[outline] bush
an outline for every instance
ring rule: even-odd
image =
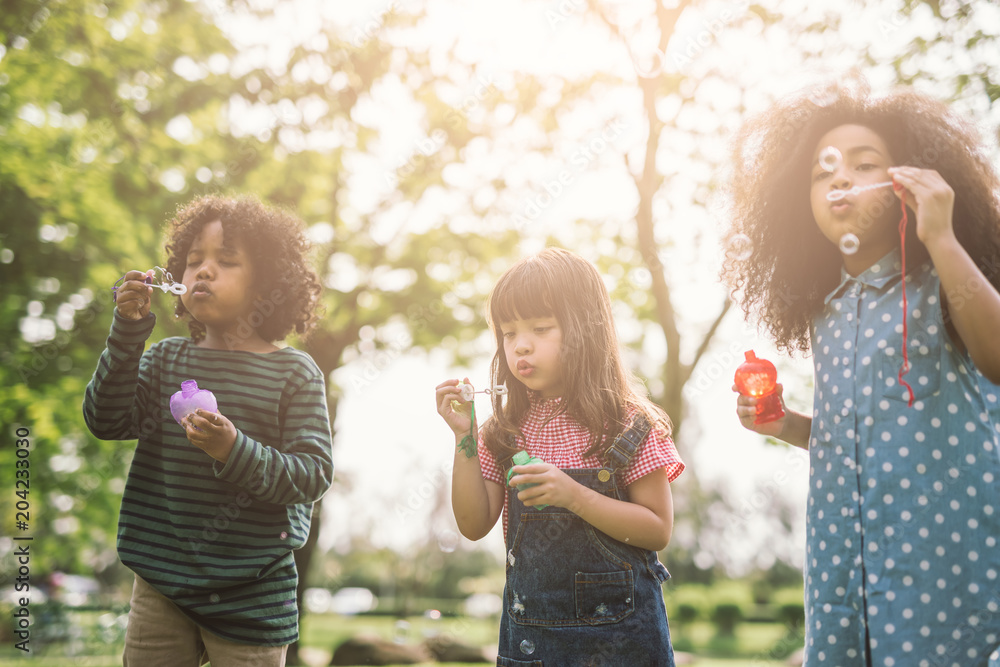
[[[764,605],[770,603],[774,593],[773,588],[769,582],[763,579],[755,579],[751,585],[751,589],[753,600],[757,605]]]
[[[704,586],[696,584],[689,584],[667,590],[666,603],[670,622],[679,626],[685,625],[707,616],[708,589]]]
[[[717,634],[721,637],[734,637],[736,627],[743,617],[743,613],[740,604],[724,602],[716,605],[712,612],[711,619],[717,630]]]
[[[739,622],[750,615],[749,611],[753,609],[753,601],[750,587],[746,582],[732,581],[725,581],[719,583],[711,589],[710,595],[712,603],[710,619],[716,627],[717,636],[725,638],[734,636],[736,627]]]
[[[799,589],[784,589],[775,595],[774,603],[777,607],[777,620],[787,627],[789,634],[800,634],[804,626],[804,604],[803,591]]]

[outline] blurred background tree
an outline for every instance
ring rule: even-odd
[[[391,363],[412,349],[440,348],[458,366],[489,354],[480,304],[493,281],[515,258],[546,243],[561,244],[595,261],[607,280],[630,363],[673,418],[676,440],[690,465],[711,429],[712,414],[728,414],[729,406],[710,405],[706,379],[717,367],[730,376],[747,333],[716,278],[722,260],[715,220],[726,213],[720,191],[729,135],[742,118],[782,93],[816,81],[794,72],[842,72],[858,66],[875,84],[907,83],[944,98],[979,121],[985,137],[997,138],[1000,65],[996,6],[990,3],[889,0],[831,8],[803,2],[526,1],[509,6],[528,22],[510,27],[509,41],[531,37],[574,48],[568,57],[528,63],[505,55],[484,63],[462,39],[462,28],[441,19],[459,10],[448,3],[375,4],[349,26],[336,20],[341,8],[292,0],[32,1],[0,1],[0,332],[0,424],[31,427],[34,562],[40,571],[89,572],[110,585],[124,578],[113,547],[117,509],[132,446],[95,440],[82,425],[80,402],[111,320],[110,285],[125,271],[162,262],[162,227],[177,206],[202,193],[249,191],[296,211],[308,224],[325,284],[325,316],[313,336],[294,343],[310,352],[330,379],[331,417],[345,396],[363,394]],[[678,580],[706,582],[759,570],[775,589],[794,579],[802,547],[788,538],[802,517],[780,488],[760,484],[747,494],[699,476],[696,464],[676,483],[676,536],[664,556]],[[432,546],[450,522],[447,501],[439,486],[427,544]],[[156,298],[157,337],[185,334],[172,319],[170,299]],[[317,517],[309,546],[298,554],[304,574],[323,571],[311,558],[321,520]],[[12,448],[0,448],[0,465],[12,470]],[[804,374],[782,367],[803,390],[809,386]],[[4,495],[0,509],[12,517],[12,500]],[[432,580],[436,567],[410,578]]]

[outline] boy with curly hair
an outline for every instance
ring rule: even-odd
[[[187,317],[191,336],[167,338],[142,351],[156,321],[149,308],[152,289],[141,271],[129,271],[118,289],[111,332],[85,396],[84,415],[88,427],[99,439],[138,440],[123,496],[118,529],[118,553],[135,577],[123,662],[126,667],[197,666],[207,658],[215,665],[283,665],[288,644],[298,639],[297,574],[292,552],[306,543],[313,504],[329,489],[332,479],[331,435],[323,374],[306,353],[273,344],[294,330],[302,334],[311,326],[321,287],[306,258],[307,245],[299,219],[250,197],[226,198],[208,196],[194,200],[175,215],[168,245],[168,271],[187,287],[176,304],[176,317]],[[170,417],[170,397],[190,378],[215,395],[219,411],[196,410],[178,424]]]

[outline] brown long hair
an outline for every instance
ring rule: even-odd
[[[842,261],[838,248],[822,235],[812,215],[809,197],[812,154],[821,136],[843,124],[860,124],[876,132],[885,142],[896,164],[937,170],[955,192],[953,218],[956,237],[993,285],[1000,290],[1000,209],[998,205],[996,177],[973,126],[952,114],[945,104],[909,89],[899,89],[875,98],[864,81],[855,88],[841,87],[835,100],[818,104],[816,95],[802,94],[783,99],[766,112],[745,122],[734,140],[730,189],[732,209],[729,239],[742,233],[752,240],[752,254],[746,261],[727,260],[721,275],[737,296],[747,317],[754,312],[780,349],[808,351],[811,320],[822,309],[824,297],[839,284]],[[915,223],[907,228],[907,254],[909,267],[917,268],[928,252],[916,236]]]
[[[522,259],[504,273],[492,290],[487,304],[487,318],[496,338],[497,350],[491,365],[492,384],[507,386],[507,400],[493,394],[493,417],[484,425],[484,444],[500,462],[518,450],[509,444],[510,436],[522,436],[520,425],[529,408],[529,390],[511,373],[505,355],[501,322],[542,317],[555,317],[562,332],[560,359],[565,391],[556,414],[567,413],[591,433],[591,444],[584,457],[602,454],[626,424],[631,409],[647,416],[648,421],[669,433],[669,420],[665,412],[636,390],[637,380],[625,369],[613,320],[609,294],[595,267],[578,255],[560,248],[547,248],[536,255]]]

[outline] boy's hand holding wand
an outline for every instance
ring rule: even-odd
[[[119,315],[125,319],[132,320],[139,320],[145,318],[150,313],[152,286],[144,281],[148,278],[152,278],[153,270],[144,273],[133,269],[125,274],[122,284],[116,288],[116,304]]]

